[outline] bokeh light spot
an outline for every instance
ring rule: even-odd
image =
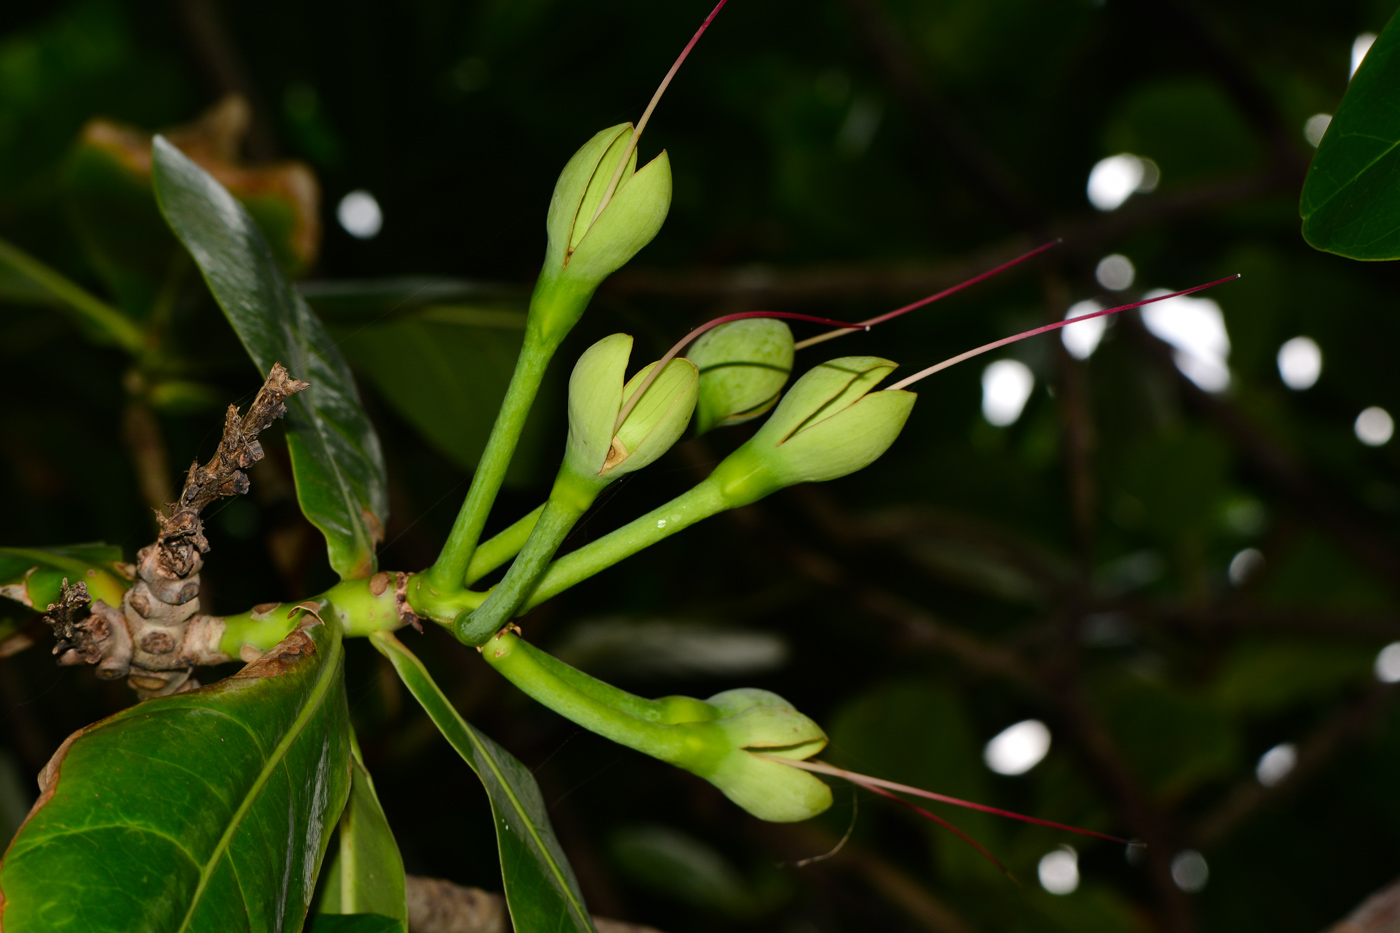
[[[1245,548],[1234,555],[1229,565],[1228,572],[1229,580],[1233,586],[1239,587],[1250,581],[1264,567],[1265,561],[1264,555],[1257,548]]]
[[[1382,648],[1375,659],[1374,670],[1376,678],[1383,683],[1400,683],[1400,642],[1393,642]]]
[[[1272,787],[1282,782],[1293,770],[1297,762],[1297,747],[1290,743],[1281,743],[1265,752],[1260,758],[1255,769],[1256,777],[1260,784],[1266,787]]]
[[[374,238],[382,229],[383,217],[380,205],[371,193],[362,189],[348,192],[339,202],[336,213],[337,219],[343,229],[353,237],[366,240]]]
[[[1174,359],[1179,370],[1203,390],[1214,393],[1224,391],[1231,383],[1227,362],[1231,346],[1220,305],[1211,299],[1184,296],[1158,302],[1144,307],[1142,313],[1144,323],[1149,331],[1175,348]],[[1166,290],[1155,290],[1146,294],[1148,298],[1169,294]]]
[[[1309,337],[1299,336],[1289,340],[1282,345],[1277,356],[1277,364],[1281,379],[1288,388],[1299,391],[1305,390],[1313,386],[1319,378],[1322,367],[1322,353],[1317,343]]]
[[[1071,356],[1079,360],[1087,360],[1094,352],[1100,343],[1107,326],[1107,317],[1099,317],[1066,326],[1060,330],[1062,343]],[[1104,306],[1093,300],[1076,302],[1068,310],[1064,318],[1070,319],[1104,310]]]
[[[1195,893],[1204,889],[1209,877],[1209,870],[1206,860],[1199,852],[1187,849],[1180,852],[1172,859],[1170,870],[1174,883],[1182,890],[1188,893]]]
[[[1064,895],[1074,892],[1079,885],[1080,879],[1076,849],[1066,845],[1043,855],[1038,864],[1038,875],[1041,886],[1049,893],[1057,895]]]
[[[1042,721],[1032,719],[1019,722],[1006,728],[991,739],[984,748],[984,761],[991,770],[999,774],[1014,776],[1026,773],[1045,758],[1052,742],[1050,730]]]
[[[1099,261],[1095,271],[1096,280],[1105,288],[1114,291],[1119,291],[1129,288],[1135,280],[1135,267],[1127,257],[1121,254],[1110,254]]]
[[[1028,366],[1016,360],[999,360],[987,366],[982,375],[983,398],[982,407],[984,416],[989,423],[999,427],[1010,425],[1018,419],[1034,387],[1034,377]]]
[[[1349,77],[1353,77],[1377,38],[1377,34],[1372,32],[1364,32],[1357,35],[1352,45],[1351,51]]]
[[[1354,424],[1354,431],[1357,438],[1367,446],[1378,447],[1387,443],[1392,437],[1394,430],[1394,422],[1392,417],[1383,407],[1371,406],[1360,412]]]

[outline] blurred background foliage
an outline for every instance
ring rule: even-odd
[[[1392,3],[1147,0],[733,0],[682,71],[646,135],[644,159],[664,145],[675,167],[675,202],[662,236],[605,286],[557,365],[494,521],[500,527],[540,501],[562,449],[561,376],[589,341],[625,329],[656,356],[690,326],[721,313],[767,307],[859,320],[951,284],[1054,234],[1067,242],[1047,258],[872,332],[804,351],[798,365],[849,353],[886,354],[912,369],[1064,314],[1080,300],[1108,305],[1238,272],[1244,277],[1180,312],[1200,325],[1183,336],[1134,311],[1113,322],[1086,360],[1052,336],[1007,347],[999,383],[980,359],[929,379],[903,438],[869,470],[825,487],[793,490],[674,538],[543,606],[525,624],[533,641],[636,692],[705,695],[738,685],[774,688],[830,730],[829,761],[896,780],[1149,842],[1145,852],[963,812],[946,814],[1008,863],[1020,888],[951,835],[885,801],[838,792],[834,811],[809,825],[770,826],[746,818],[703,782],[617,748],[532,705],[439,631],[419,647],[465,714],[534,768],[593,910],[674,930],[1321,931],[1400,871],[1399,718],[1400,640],[1400,467],[1388,412],[1397,412],[1395,269],[1312,252],[1298,235],[1297,196],[1315,142],[1346,88],[1358,36],[1385,26]],[[635,117],[707,6],[634,0],[416,0],[412,3],[17,1],[0,6],[0,239],[0,348],[5,384],[0,545],[50,545],[105,539],[133,557],[184,466],[216,443],[223,404],[248,401],[260,382],[149,202],[142,134],[169,129],[249,205],[351,359],[388,454],[393,502],[382,566],[412,570],[431,562],[457,508],[513,359],[554,178],[571,151],[601,127]],[[411,872],[498,888],[488,809],[463,767],[367,645],[350,645],[351,697],[362,743]],[[304,595],[332,580],[319,539],[297,512],[284,450],[253,471],[253,492],[214,515],[203,603],[217,613]],[[32,800],[33,776],[69,732],[131,702],[124,689],[52,664],[41,628],[35,648],[0,659],[0,827],[8,838]],[[611,492],[569,543],[586,542],[688,487],[752,428],[696,439]],[[1280,347],[1302,335],[1321,349],[1321,376],[1306,387],[1308,346],[1281,368]],[[839,854],[798,868],[848,832]],[[5,631],[36,631],[13,607]]]

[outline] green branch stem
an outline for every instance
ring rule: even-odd
[[[467,573],[490,510],[499,491],[547,367],[558,346],[581,315],[592,295],[592,288],[582,288],[565,277],[542,275],[533,293],[524,341],[510,382],[466,498],[436,563],[424,573],[429,591],[421,596],[450,596],[464,590]]]
[[[47,293],[62,306],[76,313],[78,317],[112,342],[134,355],[140,355],[145,347],[146,338],[142,330],[129,318],[114,307],[98,298],[52,268],[10,243],[0,239],[0,262]]]

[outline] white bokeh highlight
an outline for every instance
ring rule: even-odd
[[[1160,171],[1156,163],[1149,159],[1129,153],[1121,153],[1101,160],[1091,168],[1085,192],[1091,204],[1100,211],[1111,211],[1120,206],[1134,193],[1147,193],[1155,189],[1160,180]]]
[[[999,774],[1011,776],[1024,774],[1041,762],[1048,753],[1052,740],[1050,730],[1042,721],[1032,719],[1019,722],[1008,727],[988,741],[984,749],[984,760],[989,769]]]
[[[1363,32],[1358,35],[1353,42],[1351,50],[1349,78],[1354,75],[1377,38],[1377,34],[1372,32]]]
[[[1015,360],[999,360],[987,366],[982,375],[982,387],[983,391],[982,408],[985,419],[994,426],[1003,427],[1014,423],[1019,418],[1034,388],[1034,377],[1030,369],[1025,364]]]
[[[1121,254],[1111,254],[1101,259],[1096,267],[1095,274],[1096,280],[1105,288],[1112,291],[1120,291],[1128,288],[1134,283],[1136,271],[1134,266],[1129,258]]]
[[[1099,346],[1107,326],[1107,315],[1069,325],[1061,329],[1061,341],[1070,355],[1079,360],[1087,360]],[[1105,306],[1093,300],[1076,302],[1066,311],[1065,319],[1071,319],[1105,310]]]
[[[1371,406],[1362,411],[1354,421],[1354,432],[1358,440],[1367,446],[1376,447],[1382,446],[1390,440],[1394,432],[1394,422],[1392,417],[1383,407]]]
[[[1174,359],[1179,370],[1203,390],[1214,393],[1224,391],[1230,384],[1228,358],[1231,347],[1222,312],[1218,303],[1211,299],[1182,296],[1144,306],[1142,310],[1143,321],[1149,331],[1175,349]],[[1164,290],[1153,290],[1144,297],[1152,298],[1171,293]]]
[[[1308,143],[1314,147],[1318,147],[1332,119],[1332,115],[1325,113],[1318,113],[1308,118],[1303,127],[1303,134]]]
[[[1384,647],[1377,655],[1374,665],[1374,672],[1377,679],[1383,683],[1400,683],[1400,642],[1393,642]]]
[[[347,193],[339,202],[336,211],[337,220],[345,231],[355,238],[365,240],[371,239],[378,235],[383,226],[383,215],[379,203],[369,191],[359,189]]]
[[[1065,895],[1072,893],[1078,888],[1080,880],[1077,853],[1073,847],[1065,845],[1044,855],[1038,863],[1038,878],[1043,889],[1052,894]]]
[[[1312,339],[1304,335],[1287,340],[1280,348],[1277,355],[1277,364],[1281,379],[1287,387],[1296,391],[1303,391],[1315,385],[1321,374],[1323,361],[1320,346]]]
[[[1260,784],[1266,787],[1274,787],[1283,781],[1293,770],[1297,763],[1297,747],[1291,743],[1281,743],[1268,750],[1260,757],[1255,770],[1256,777]]]
[[[1242,586],[1251,580],[1265,566],[1265,558],[1261,551],[1253,547],[1243,549],[1233,556],[1228,568],[1228,576],[1232,585],[1236,587]]]
[[[1172,860],[1170,868],[1172,879],[1179,889],[1188,893],[1196,893],[1204,889],[1209,878],[1209,870],[1206,860],[1199,852],[1190,849],[1179,852]]]

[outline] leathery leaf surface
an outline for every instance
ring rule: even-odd
[[[363,407],[346,361],[318,318],[281,273],[268,244],[248,213],[216,180],[162,137],[156,137],[153,152],[153,178],[159,206],[171,227],[199,267],[210,290],[263,376],[280,361],[293,377],[310,382],[310,388],[287,399],[288,438],[299,503],[305,515],[326,537],[331,565],[344,578],[368,577],[375,572],[375,546],[381,539],[388,512],[387,481],[381,446]]]
[[[146,933],[228,933],[300,930],[329,838],[347,798],[350,784],[350,744],[339,627],[305,614],[293,633],[268,654],[227,679],[196,691],[144,702],[71,735],[41,774],[41,796],[0,863],[0,925],[6,933],[142,931]]]
[[[519,760],[461,718],[420,661],[390,632],[376,632],[370,636],[373,643],[392,663],[399,676],[441,732],[483,782],[490,801],[496,825],[505,898],[516,933],[596,933],[571,868],[553,832],[539,788],[531,772]]]

